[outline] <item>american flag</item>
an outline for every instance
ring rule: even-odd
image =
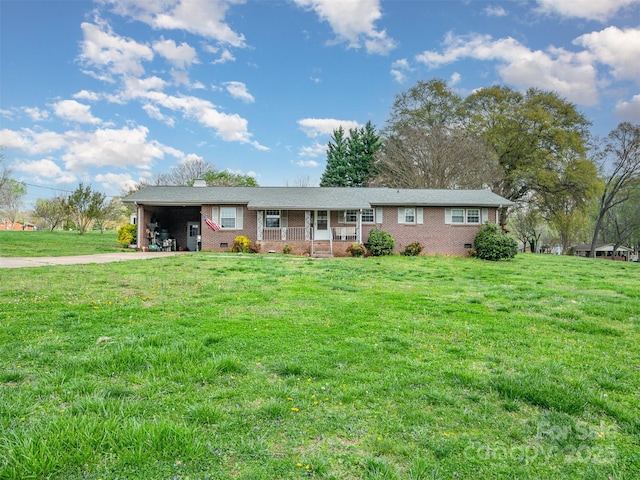
[[[221,226],[213,221],[205,215],[201,213],[202,217],[203,217],[206,224],[211,230],[215,232],[221,229]]]

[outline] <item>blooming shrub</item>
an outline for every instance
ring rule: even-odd
[[[514,258],[517,253],[517,242],[513,238],[501,231],[498,225],[486,223],[480,227],[474,241],[475,256],[481,259],[495,261]]]
[[[416,241],[407,245],[402,253],[402,255],[407,256],[419,256],[422,251],[424,247],[423,246],[420,242]]]
[[[252,242],[248,237],[244,236],[237,236],[234,241],[231,247],[231,251],[237,253],[244,253],[249,252],[249,247],[251,246]]]
[[[390,233],[380,230],[375,229],[370,232],[367,247],[372,256],[377,256],[392,255],[395,244],[395,241]]]
[[[348,248],[347,246],[346,252],[350,254],[353,257],[362,257],[366,253],[366,249],[364,245],[360,243],[352,243]]]
[[[135,224],[128,224],[121,226],[118,230],[117,241],[121,246],[126,247],[134,242],[136,238],[137,234],[137,228]]]

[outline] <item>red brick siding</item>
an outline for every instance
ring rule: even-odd
[[[423,254],[466,255],[468,251],[464,244],[473,244],[479,225],[445,225],[445,209],[441,207],[423,207],[423,224],[406,225],[398,223],[398,207],[383,207],[383,224],[362,224],[363,243],[367,241],[371,229],[379,228],[390,233],[396,241],[395,252],[402,252],[408,244],[417,241],[424,245]],[[293,254],[308,254],[310,250],[310,243],[302,242],[257,242],[257,211],[249,210],[243,206],[243,228],[239,230],[223,230],[213,233],[203,222],[202,227],[202,250],[229,251],[235,238],[240,235],[244,235],[253,241],[261,244],[261,253],[266,253],[272,250],[280,254],[285,243],[295,248]],[[288,211],[288,227],[304,227],[305,211]],[[346,249],[352,242],[334,242],[333,251],[335,256],[347,256]],[[332,211],[330,215],[330,227],[337,227],[345,224],[338,223],[338,211]],[[493,224],[496,220],[496,208],[489,208],[489,221]],[[202,209],[203,213],[212,219],[212,205],[205,205]],[[226,243],[226,248],[220,245]]]

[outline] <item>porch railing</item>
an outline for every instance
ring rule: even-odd
[[[332,237],[333,241],[356,242],[357,238],[356,227],[348,226],[344,227],[331,227],[332,233]]]
[[[305,233],[306,227],[283,227],[279,228],[264,228],[263,231],[262,237],[264,241],[305,241]]]

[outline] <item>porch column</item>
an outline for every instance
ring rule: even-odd
[[[143,246],[145,246],[146,234],[145,211],[143,205],[137,205],[137,237],[136,241],[138,250]]]
[[[356,240],[358,243],[362,243],[362,209],[359,209],[358,212],[357,217],[356,236]]]
[[[307,210],[306,212],[305,210],[305,241],[310,241],[311,239],[311,211]]]
[[[257,241],[262,241],[263,239],[263,213],[265,213],[261,210],[257,210]]]

